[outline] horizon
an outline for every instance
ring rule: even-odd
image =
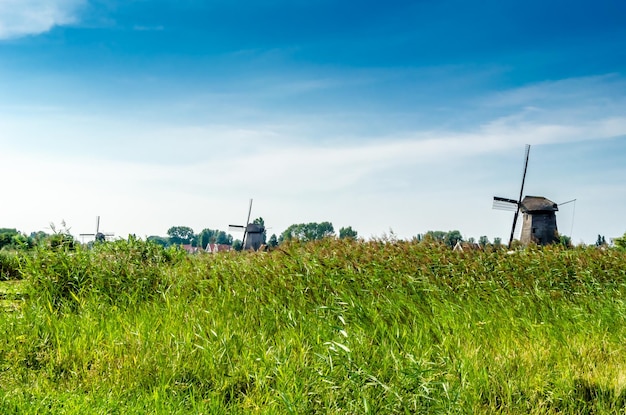
[[[493,196],[517,198],[522,177],[524,144],[531,145],[524,195],[543,196],[557,203],[577,199],[557,212],[558,229],[575,243],[593,244],[599,234],[609,240],[626,233],[626,49],[626,3],[612,0],[592,2],[483,2],[479,6],[458,0],[371,2],[288,1],[130,2],[94,0],[32,0],[0,3],[0,172],[5,198],[0,210],[0,228],[13,228],[29,234],[66,223],[73,235],[94,232],[96,215],[101,217],[100,229],[120,235],[165,236],[170,226],[189,226],[198,234],[204,228],[225,230],[246,220],[249,198],[254,199],[251,218],[264,217],[269,234],[279,234],[292,224],[329,221],[337,230],[350,226],[364,239],[393,234],[406,240],[429,231],[460,231],[464,238],[485,236],[508,241],[513,214],[492,209]]]

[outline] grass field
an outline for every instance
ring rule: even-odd
[[[21,261],[22,282],[3,282],[3,310],[0,314],[0,413],[68,414],[199,413],[209,414],[422,413],[585,414],[626,413],[626,254],[620,250],[533,248],[511,254],[501,251],[458,253],[442,246],[416,242],[327,240],[313,243],[285,245],[272,252],[191,256],[135,240],[103,244],[90,251],[38,250]]]

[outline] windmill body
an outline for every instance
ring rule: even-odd
[[[524,246],[534,242],[539,245],[544,245],[559,242],[555,211],[558,211],[558,205],[545,197],[535,196],[526,196],[522,201],[520,205],[520,209],[523,214],[522,230],[521,232],[520,241]]]
[[[244,246],[244,250],[253,250],[255,251],[259,249],[263,243],[263,235],[265,231],[265,227],[262,225],[251,223],[246,226],[246,236]]]

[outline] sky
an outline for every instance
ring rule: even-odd
[[[608,239],[626,233],[626,3],[622,0],[567,1],[425,0],[421,1],[237,0],[0,0],[0,226],[28,233],[68,227],[72,234],[93,233],[100,215],[100,230],[120,237],[165,235],[171,226],[227,230],[229,224],[244,224],[252,197],[252,218],[263,217],[269,233],[281,234],[290,224],[331,221],[336,231],[349,225],[363,238],[394,237],[408,239],[431,230],[458,230],[466,237],[509,238],[513,213],[492,209],[493,196],[519,197],[526,143],[531,145],[524,195],[544,196],[557,203],[577,199],[558,208],[558,229],[577,243],[593,244],[600,233]]]

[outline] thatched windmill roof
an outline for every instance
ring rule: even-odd
[[[544,197],[532,196],[525,196],[521,203],[520,208],[523,213],[544,212],[553,212],[558,211],[558,205],[552,201]]]

